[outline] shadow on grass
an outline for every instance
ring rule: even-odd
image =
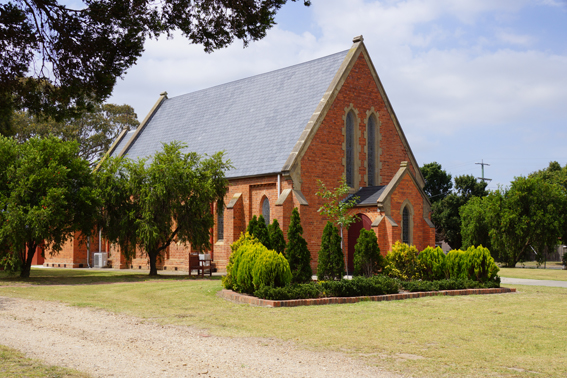
[[[187,274],[171,274],[163,273],[156,276],[149,276],[147,272],[137,272],[125,270],[106,270],[76,269],[58,269],[32,268],[31,274],[29,278],[21,278],[17,275],[10,274],[0,271],[0,286],[42,285],[90,285],[120,283],[129,283],[155,281],[210,280],[219,280],[222,278],[217,276],[201,278],[194,275],[190,276]]]

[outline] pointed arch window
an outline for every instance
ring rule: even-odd
[[[219,241],[224,240],[224,205],[217,214],[217,240]]]
[[[345,160],[346,170],[346,182],[349,187],[354,187],[355,161],[355,122],[354,115],[352,111],[347,114],[346,121],[346,128],[345,132],[346,146],[346,156]]]
[[[270,221],[270,205],[269,201],[267,197],[265,197],[262,203],[262,214],[266,223],[266,225],[269,225]]]
[[[408,206],[405,206],[403,210],[402,223],[402,242],[407,244],[411,244],[410,241],[410,213],[408,209]]]
[[[368,186],[377,186],[376,177],[376,127],[376,122],[374,116],[370,116],[368,120],[367,129],[367,149],[368,153],[367,160],[367,166],[368,170],[367,174],[368,178]]]

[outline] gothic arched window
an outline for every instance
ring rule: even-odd
[[[217,214],[217,240],[223,240],[224,238],[224,206]]]
[[[375,179],[376,177],[376,152],[375,148],[376,132],[376,124],[374,116],[370,116],[368,120],[367,129],[367,150],[368,154],[367,159],[367,166],[368,170],[367,173],[368,181],[367,186],[376,186],[377,184]]]
[[[402,221],[402,242],[407,244],[411,244],[410,235],[410,228],[411,216],[408,207],[409,206],[405,206],[403,210]]]
[[[270,206],[269,201],[267,197],[265,197],[262,204],[262,214],[266,223],[266,225],[269,225],[270,221]]]
[[[346,128],[345,132],[346,146],[345,150],[346,155],[345,159],[346,171],[346,182],[349,187],[354,187],[355,163],[355,121],[353,112],[352,111],[347,114],[346,121]]]

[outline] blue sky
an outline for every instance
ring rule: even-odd
[[[486,161],[485,176],[493,179],[488,188],[506,185],[515,177],[546,167],[553,159],[567,165],[567,14],[567,0],[408,0],[404,1],[312,0],[312,7],[304,7],[302,1],[285,4],[276,17],[277,26],[270,30],[266,38],[243,49],[240,41],[225,49],[209,54],[203,52],[202,46],[191,45],[179,34],[173,38],[148,41],[143,56],[118,83],[109,102],[131,104],[142,120],[163,90],[167,91],[171,97],[317,58],[350,48],[354,36],[362,34],[371,57],[419,164],[437,161],[453,176],[468,174],[480,176],[481,169],[477,162]]]

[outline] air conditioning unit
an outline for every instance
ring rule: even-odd
[[[108,255],[107,252],[97,252],[93,254],[94,259],[93,266],[95,268],[103,268],[107,266],[107,259]]]

